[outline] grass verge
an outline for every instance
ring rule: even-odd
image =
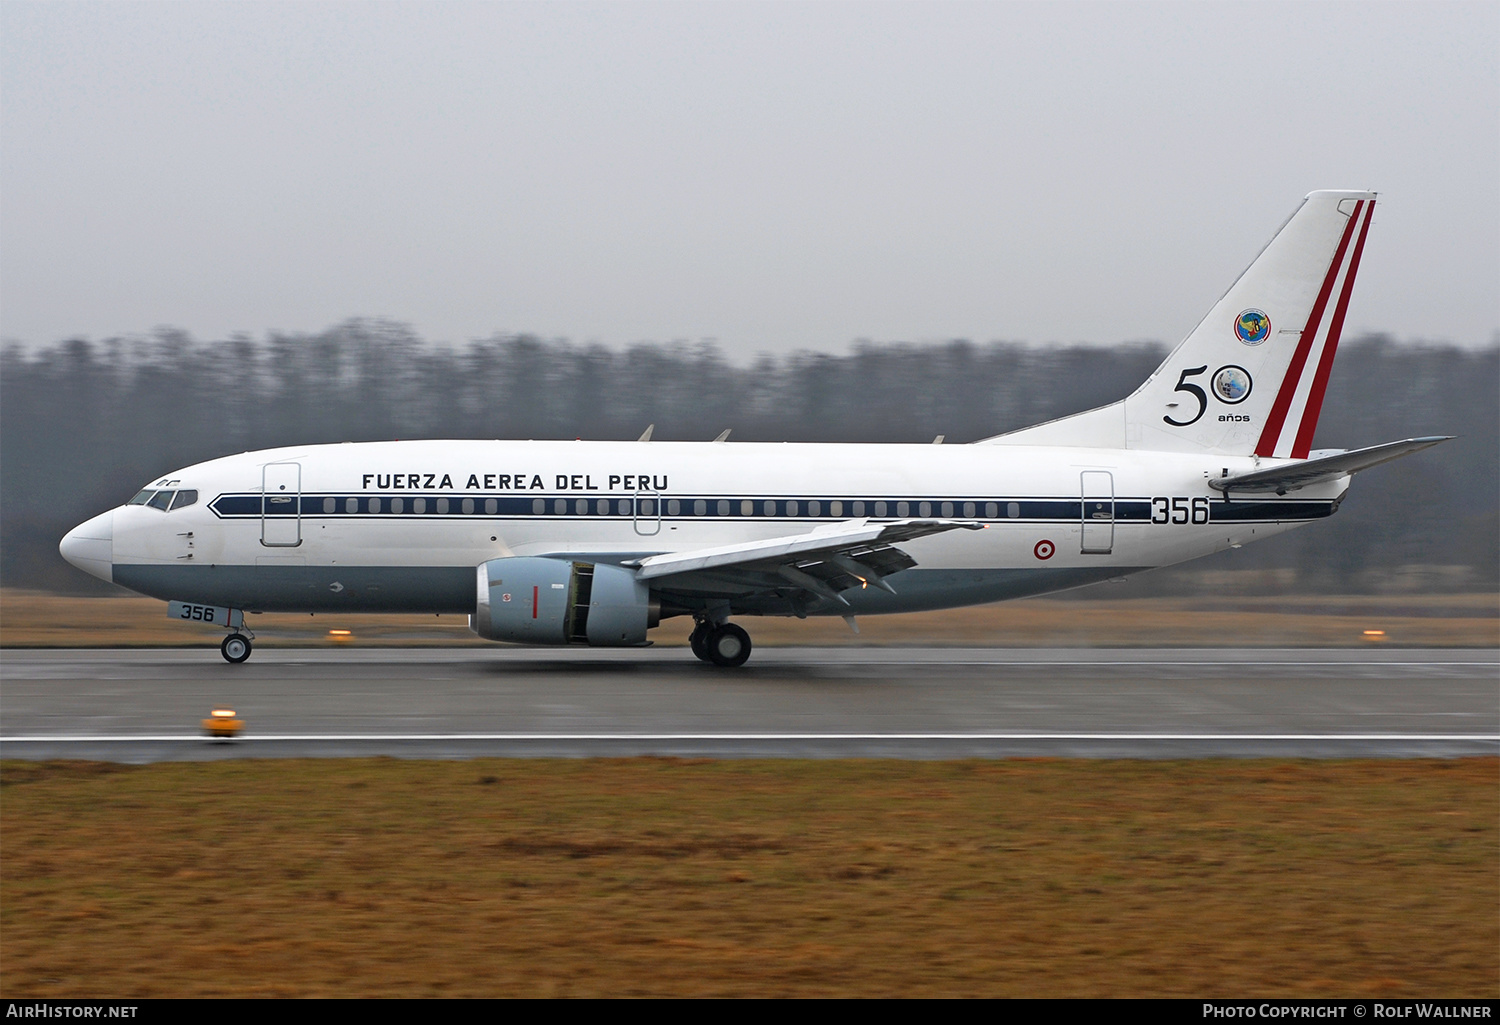
[[[139,766],[7,762],[0,766],[0,984],[5,996],[859,995],[1500,996],[1500,759],[1400,761],[683,761],[679,760],[247,761]]]

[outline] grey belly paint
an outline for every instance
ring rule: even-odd
[[[475,569],[468,567],[423,567],[207,566],[115,564],[113,582],[155,598],[270,612],[339,612],[473,613],[475,602]],[[897,595],[872,588],[845,591],[849,605],[821,599],[804,607],[807,615],[866,615],[933,610],[1024,597],[1077,587],[1125,576],[1150,567],[1102,567],[965,570],[911,569],[889,577]],[[734,613],[753,615],[792,615],[785,598],[768,595],[731,598]],[[686,586],[665,592],[698,607],[707,595]]]
[[[113,582],[152,597],[268,612],[369,612],[472,613],[475,602],[475,569],[467,567],[380,567],[128,565],[116,563],[113,572]]]

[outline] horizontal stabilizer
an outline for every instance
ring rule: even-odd
[[[856,545],[883,545],[956,529],[982,529],[982,524],[964,521],[942,520],[901,520],[874,524],[869,519],[853,519],[801,534],[720,547],[662,554],[624,565],[638,565],[637,578],[648,579],[676,574],[751,564],[762,564],[806,558],[819,554],[841,553]]]
[[[1434,436],[1399,441],[1281,465],[1257,471],[1209,480],[1209,486],[1221,492],[1273,492],[1281,494],[1314,484],[1338,478],[1437,445],[1452,436]]]

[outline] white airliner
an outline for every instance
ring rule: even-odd
[[[1353,451],[1309,451],[1376,200],[1370,191],[1314,191],[1203,320],[1136,391],[1111,405],[967,445],[753,444],[691,443],[631,442],[415,441],[286,447],[219,458],[173,472],[67,534],[59,548],[65,559],[97,577],[169,602],[170,616],[228,627],[221,653],[234,664],[250,656],[244,611],[468,613],[472,629],[487,639],[550,645],[640,646],[662,618],[691,616],[693,653],[720,666],[741,665],[751,652],[749,636],[730,616],[844,616],[940,609],[1052,592],[1181,562],[1280,533],[1335,513],[1355,472],[1446,440],[1422,437]]]

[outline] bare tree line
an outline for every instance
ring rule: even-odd
[[[734,367],[714,345],[636,345],[620,351],[524,336],[499,336],[451,349],[429,345],[402,324],[353,320],[321,333],[201,342],[168,330],[146,339],[73,340],[30,352],[14,345],[0,353],[0,578],[6,586],[87,589],[88,583],[57,556],[56,541],[72,524],[122,501],[154,475],[214,456],[286,444],[421,438],[548,438],[633,439],[651,422],[658,440],[709,440],[727,426],[736,441],[928,442],[941,433],[951,444],[970,441],[1112,401],[1131,391],[1166,355],[1163,346],[1041,348],[1009,343],[860,344],[848,355],[801,353]],[[1379,335],[1343,343],[1313,447],[1348,448],[1424,434],[1459,434],[1459,441],[1362,475],[1335,519],[1262,544],[1236,566],[1292,566],[1330,592],[1376,588],[1402,565],[1446,566],[1444,586],[1489,589],[1496,585],[1500,523],[1500,351],[1398,345]]]

